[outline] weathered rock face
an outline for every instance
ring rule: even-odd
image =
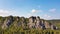
[[[29,18],[29,28],[35,27],[36,28],[44,28],[42,27],[43,23],[42,22],[44,21],[41,21],[39,16],[37,17],[33,17],[33,16]]]
[[[20,21],[23,28],[25,28],[25,18],[23,17],[19,18],[22,20]]]
[[[41,27],[40,22],[40,17],[38,17],[40,16],[36,17],[36,28],[37,28]]]
[[[13,21],[13,16],[9,16],[8,20],[7,18],[6,20],[2,26],[2,29],[9,27],[12,23]]]
[[[34,28],[35,27],[36,17],[33,17],[33,16],[29,18],[29,22],[28,25],[29,23],[29,28],[33,28],[32,27]]]
[[[33,16],[29,18],[28,19],[26,22],[26,18],[22,17],[17,17],[15,18],[15,22],[12,21],[14,21],[13,16],[9,16],[9,18],[5,20],[3,26],[2,24],[2,29],[8,28],[13,22],[13,25],[16,27],[20,27],[21,25],[22,28],[26,28],[28,25],[28,28],[34,28],[38,29],[36,28],[45,29],[57,29],[57,27],[56,26],[52,24],[47,22],[46,20],[42,19],[41,20],[39,16],[35,17]],[[28,23],[27,24],[27,22],[28,22]]]
[[[20,17],[16,17],[16,21],[15,19],[16,22],[14,24],[15,27],[19,27],[22,26],[20,27],[25,28],[25,18],[23,17],[18,18]]]
[[[15,17],[15,21],[13,25],[16,27],[22,26],[21,25],[20,21],[19,23],[20,19],[19,17]]]
[[[50,25],[46,20],[45,22],[45,28],[46,28],[50,29]]]
[[[54,30],[58,29],[55,25],[52,24],[50,27],[52,30],[56,29]]]
[[[33,16],[29,18],[29,28],[36,28],[47,29],[56,29],[56,27],[51,25],[49,25],[51,24],[46,21],[42,19],[41,20],[39,16],[37,17],[33,17]]]

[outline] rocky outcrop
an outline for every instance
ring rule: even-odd
[[[39,16],[35,17],[33,17],[33,16],[29,18],[29,28],[36,28],[47,29],[57,29],[57,27],[52,25],[45,20],[44,19],[40,19],[40,17]]]
[[[21,17],[16,17],[14,18],[13,16],[9,16],[4,22],[3,26],[2,24],[2,29],[6,29],[7,28],[13,23],[14,26],[18,27],[22,26],[20,27],[25,28],[28,26],[28,28],[32,29],[30,28],[35,28],[38,29],[36,28],[45,29],[58,29],[56,26],[51,23],[49,23],[45,20],[44,19],[40,19],[40,17],[38,15],[37,17],[33,16],[30,17],[26,19],[27,18]],[[15,23],[14,21],[15,19]],[[28,19],[28,20],[27,21],[27,19]]]
[[[29,28],[33,28],[32,27],[34,28],[36,24],[35,25],[36,21],[36,17],[33,17],[33,16],[29,18],[29,24],[28,22]]]
[[[10,26],[13,22],[13,16],[9,16],[9,18],[5,20],[3,26],[2,24],[2,29],[4,29]]]
[[[33,17],[33,16],[29,18],[29,28],[34,28],[32,27],[37,28],[45,28],[44,23],[44,21],[40,19],[39,15],[38,17]]]

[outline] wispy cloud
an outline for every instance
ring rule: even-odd
[[[7,14],[10,13],[6,10],[4,10],[0,9],[0,14]]]
[[[53,17],[47,14],[44,14],[43,17],[45,19],[51,19]]]
[[[34,13],[38,11],[34,9],[33,8],[31,12]]]
[[[49,10],[51,12],[55,12],[57,10],[54,8]]]
[[[40,10],[33,9],[29,12],[32,12],[27,14],[28,17],[33,16],[44,11]]]
[[[33,10],[31,11],[32,13],[43,12],[42,10],[31,9]]]
[[[50,16],[46,14],[45,13],[44,17],[48,18],[52,17]]]
[[[16,12],[8,10],[0,9],[0,16],[8,16],[14,14]]]

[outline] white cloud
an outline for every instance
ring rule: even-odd
[[[6,10],[0,9],[0,16],[8,16],[14,14],[14,11],[8,10]]]
[[[53,18],[49,15],[46,14],[42,17],[45,19],[50,19]]]
[[[40,10],[32,9],[30,14],[29,12],[27,15],[27,17],[34,16],[38,16],[36,14],[43,12],[44,11]]]
[[[57,10],[54,8],[49,10],[51,12],[55,12]]]
[[[52,17],[50,16],[46,14],[45,13],[44,17],[48,18]]]
[[[37,11],[34,9],[33,8],[31,12],[34,13]]]
[[[33,13],[42,12],[42,10],[31,9],[33,10],[31,12]]]
[[[1,14],[5,14],[10,13],[6,10],[2,10],[1,8],[0,13]]]

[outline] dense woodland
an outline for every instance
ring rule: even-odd
[[[27,25],[29,23],[29,19],[24,17],[18,17],[18,16],[14,16],[14,17],[13,16],[2,17],[2,16],[0,16],[0,34],[60,34],[60,29],[57,29],[57,30],[52,30],[52,29],[40,29],[40,28],[38,28],[36,29],[36,28],[29,28],[29,26]],[[60,28],[60,20],[46,20],[48,23],[51,23],[57,26],[57,27]],[[23,18],[24,18],[24,19]],[[24,20],[25,19],[25,20]]]

